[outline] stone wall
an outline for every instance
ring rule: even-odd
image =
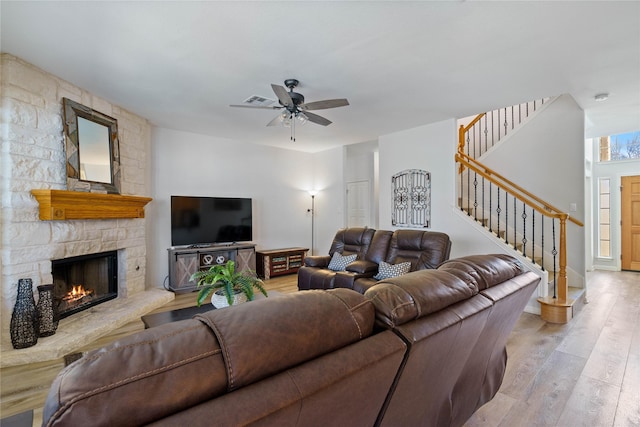
[[[147,176],[151,126],[148,121],[9,54],[2,54],[0,71],[1,119],[0,195],[2,207],[0,229],[2,266],[0,270],[1,287],[0,304],[2,327],[2,348],[10,347],[8,327],[19,278],[28,277],[33,279],[35,289],[37,285],[51,283],[51,260],[118,249],[119,261],[119,297],[127,297],[145,290],[146,264],[145,219],[54,221],[40,221],[38,217],[38,203],[30,193],[31,189],[66,189],[66,164],[64,146],[62,110],[62,98],[66,97],[117,119],[118,124],[122,174],[121,194],[148,196],[150,192]]]

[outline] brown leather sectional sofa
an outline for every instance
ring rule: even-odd
[[[151,328],[91,353],[64,369],[55,379],[46,402],[43,419],[46,426],[105,426],[144,425],[169,426],[419,426],[461,426],[474,411],[493,397],[501,384],[507,360],[505,345],[510,332],[540,279],[534,273],[526,272],[516,260],[506,255],[479,255],[447,261],[437,269],[418,271],[377,283],[363,295],[350,289],[312,290],[270,298],[209,312],[192,319]]]
[[[344,228],[336,233],[329,251],[329,255],[321,256],[309,256],[305,258],[305,265],[298,270],[298,290],[348,288],[363,293],[379,281],[373,277],[378,273],[379,264],[383,261],[390,264],[411,263],[410,271],[436,268],[443,262],[449,259],[451,248],[451,242],[447,233],[417,230],[400,230],[392,231],[367,228]],[[335,252],[344,255],[357,254],[356,261],[348,265],[345,271],[334,271],[328,268],[331,259]]]

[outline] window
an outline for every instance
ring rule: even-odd
[[[599,178],[599,187],[598,192],[599,196],[598,200],[599,218],[598,222],[599,224],[599,238],[598,253],[600,257],[611,257],[610,238],[610,178]]]
[[[599,143],[600,162],[610,161],[634,159],[640,159],[640,131],[633,132],[602,137],[601,136]]]

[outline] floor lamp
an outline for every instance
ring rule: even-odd
[[[315,200],[315,196],[318,192],[315,190],[310,190],[307,192],[311,195],[311,199],[312,203],[311,208],[309,211],[311,214],[311,242],[310,255],[313,255],[314,251],[314,227],[315,205],[314,207]]]

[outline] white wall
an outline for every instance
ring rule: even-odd
[[[450,212],[453,207],[452,203],[455,199],[455,188],[453,184],[454,157],[456,126],[454,119],[444,121],[379,137],[380,167],[380,207],[379,216],[381,229],[393,229],[391,225],[392,200],[391,187],[391,179],[394,174],[407,169],[422,169],[431,173],[431,229],[435,231],[441,231]]]
[[[310,197],[307,191],[319,183],[334,188],[336,183],[328,178],[313,182],[314,168],[321,175],[331,176],[331,172],[316,166],[312,154],[288,150],[161,128],[152,128],[151,182],[153,202],[147,206],[146,215],[150,228],[148,243],[149,287],[161,287],[168,273],[167,248],[171,247],[170,226],[170,195],[183,195],[234,197],[249,197],[253,199],[253,240],[259,249],[299,246],[309,246],[311,238],[311,221],[307,210],[310,206]],[[317,196],[319,214],[324,216],[323,195]],[[336,179],[342,179],[340,173]],[[341,161],[335,162],[341,166]]]
[[[314,181],[313,188],[319,191],[315,198],[315,230],[314,255],[326,255],[337,230],[345,226],[345,183],[343,174],[346,150],[343,146],[313,154],[313,171]],[[310,227],[304,232],[310,236]]]

